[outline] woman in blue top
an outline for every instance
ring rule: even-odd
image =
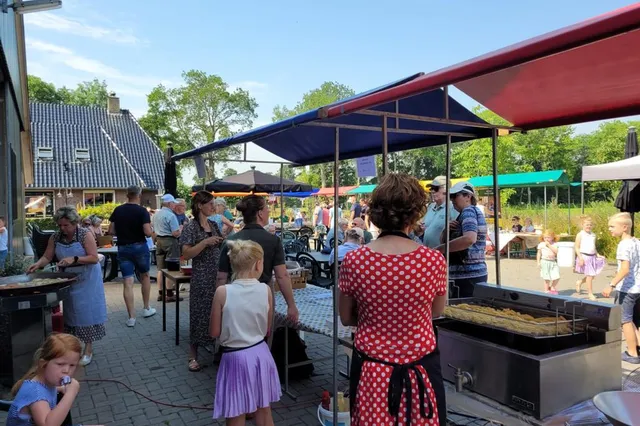
[[[226,207],[226,201],[222,198],[216,198],[214,201],[215,213],[207,218],[214,222],[218,225],[218,229],[221,231],[224,236],[228,235],[234,228],[234,224],[226,217],[225,213],[227,212]]]
[[[101,339],[105,336],[106,308],[106,302],[101,268],[99,262],[95,237],[92,232],[79,226],[81,218],[73,207],[63,207],[58,209],[54,217],[59,229],[49,240],[45,253],[38,261],[29,267],[27,272],[31,273],[46,266],[56,257],[59,261],[57,265],[61,270],[77,274],[77,279],[71,286],[69,297],[63,301],[63,311],[65,331],[76,336],[85,343],[84,353],[80,361],[80,365],[87,365],[92,361],[93,351],[93,342]]]

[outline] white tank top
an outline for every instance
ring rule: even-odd
[[[592,255],[596,253],[596,235],[593,233],[588,233],[584,231],[580,231],[581,238],[579,250],[582,254]]]
[[[255,279],[238,279],[226,285],[226,300],[223,309],[220,343],[224,347],[238,348],[247,347],[255,344],[264,339],[267,333],[268,321],[268,286]]]

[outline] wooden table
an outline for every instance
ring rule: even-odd
[[[180,284],[186,283],[190,283],[191,275],[185,275],[179,271],[170,271],[166,269],[162,269],[161,271],[163,275],[162,296],[162,314],[163,332],[166,331],[166,281],[171,280],[174,284],[176,295],[175,334],[175,343],[177,347],[179,344],[179,307],[180,303],[179,290]]]

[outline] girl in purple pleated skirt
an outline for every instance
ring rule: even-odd
[[[271,288],[258,280],[263,270],[263,250],[260,245],[251,241],[237,240],[227,240],[226,244],[233,273],[233,282],[217,289],[213,301],[210,329],[212,337],[218,338],[223,353],[217,375],[213,418],[216,419],[224,417],[228,426],[244,425],[247,414],[255,413],[255,421],[258,426],[270,426],[274,425],[270,407],[271,403],[279,401],[281,394],[281,387],[276,366],[265,339],[271,327],[273,309]]]
[[[580,295],[583,283],[587,285],[588,297],[591,301],[597,299],[593,292],[593,281],[596,276],[600,274],[606,263],[605,258],[598,253],[596,247],[596,235],[592,230],[593,226],[593,222],[591,218],[587,216],[582,216],[582,230],[577,234],[575,242],[576,257],[575,268],[576,273],[584,275],[582,278],[576,281],[576,292]]]

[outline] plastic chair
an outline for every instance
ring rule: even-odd
[[[283,243],[290,241],[295,241],[297,237],[296,236],[293,232],[289,231],[285,231],[281,233],[281,238]]]
[[[304,244],[298,240],[293,240],[295,241],[287,241],[284,245],[284,250],[286,254],[290,254],[303,252],[306,248]]]
[[[311,227],[307,226],[302,226],[298,232],[298,235],[303,236],[311,237],[314,233],[314,231]]]
[[[325,288],[330,288],[333,284],[333,279],[326,277],[322,277],[322,269],[317,261],[309,254],[304,252],[299,252],[296,257],[296,261],[304,268],[311,271],[311,278],[307,280],[307,283],[320,287]]]
[[[301,235],[298,239],[297,241],[301,243],[302,243],[305,248],[305,250],[309,251],[310,249],[310,245],[309,240],[310,236],[308,235]]]

